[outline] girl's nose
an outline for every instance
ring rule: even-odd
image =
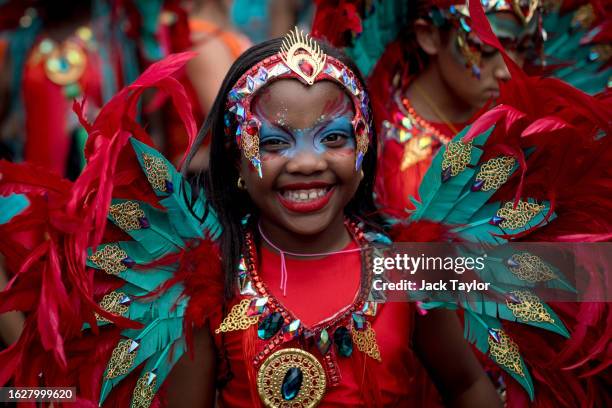
[[[298,173],[306,175],[312,174],[326,170],[328,166],[327,162],[322,154],[318,154],[312,151],[300,151],[286,164],[286,170],[290,173]]]
[[[511,78],[510,73],[500,53],[498,53],[495,57],[493,70],[493,74],[496,80],[506,81]]]

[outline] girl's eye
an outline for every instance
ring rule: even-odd
[[[260,141],[260,147],[268,151],[278,151],[289,147],[289,143],[285,140],[281,138],[274,137],[270,137]]]
[[[494,48],[489,46],[481,46],[481,48],[480,52],[482,57],[487,58],[491,58],[495,56],[498,52],[497,49]]]
[[[331,133],[326,135],[321,139],[321,143],[327,146],[328,147],[342,147],[347,143],[347,139],[348,139],[347,135],[340,133]]]

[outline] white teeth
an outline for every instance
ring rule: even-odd
[[[314,200],[325,196],[328,190],[325,188],[315,188],[317,189],[299,190],[285,190],[283,193],[283,197],[288,200],[298,202],[305,202]]]

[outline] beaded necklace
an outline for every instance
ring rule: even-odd
[[[408,99],[404,97],[400,98],[398,94],[397,97],[400,101],[398,104],[399,109],[406,117],[410,121],[416,124],[420,129],[422,133],[426,133],[433,137],[437,139],[443,144],[447,144],[451,139],[451,137],[445,135],[431,125],[430,122],[423,118],[418,114],[410,103]],[[453,131],[454,127],[448,122],[445,122]]]
[[[239,286],[241,294],[246,297],[233,307],[215,333],[246,329],[258,323],[257,338],[267,342],[253,358],[253,365],[258,368],[257,387],[261,398],[265,405],[271,407],[283,406],[287,403],[297,407],[315,406],[323,397],[326,387],[338,385],[340,381],[337,358],[351,358],[354,344],[363,353],[377,361],[381,360],[374,330],[367,319],[376,316],[377,303],[369,300],[372,278],[373,252],[377,251],[370,246],[372,238],[355,221],[346,220],[345,225],[361,249],[361,281],[360,288],[352,304],[341,310],[333,316],[310,327],[305,326],[272,295],[258,273],[257,249],[253,234],[249,229],[245,233],[245,252],[239,266]],[[315,351],[316,356],[305,350]],[[289,342],[293,347],[285,348]]]

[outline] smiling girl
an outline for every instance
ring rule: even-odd
[[[0,193],[25,193],[31,205],[0,227],[0,249],[7,254],[7,264],[19,273],[3,294],[0,310],[19,309],[29,314],[22,338],[0,355],[0,385],[12,378],[17,386],[75,386],[82,404],[146,407],[164,402],[176,406],[222,406],[226,407],[399,406],[501,406],[499,397],[468,346],[454,311],[458,304],[385,302],[385,294],[371,289],[373,257],[392,242],[379,228],[372,197],[377,142],[371,123],[371,109],[362,78],[353,63],[335,49],[313,41],[296,31],[283,39],[266,42],[248,50],[232,66],[190,156],[194,155],[205,134],[212,134],[210,171],[190,186],[158,151],[148,146],[146,133],[134,120],[137,98],[146,86],[157,86],[170,93],[191,132],[186,97],[170,78],[189,58],[180,54],[153,66],[107,105],[93,125],[86,122],[90,132],[88,168],[74,185],[36,170],[36,181],[15,164],[0,163],[3,178]],[[544,226],[540,236],[561,231],[598,234],[599,225],[609,226],[605,219],[564,230],[568,225],[555,221],[549,192],[555,193],[560,214],[572,209],[564,190],[543,190],[537,179],[518,177],[523,148],[533,140],[520,136],[532,119],[514,112],[510,119],[523,118],[512,127],[521,131],[503,136],[503,150],[489,122],[480,123],[468,134],[459,135],[435,160],[422,188],[424,198],[407,224],[393,230],[397,241],[447,241],[453,237],[445,223],[457,226],[452,232],[494,245]],[[473,310],[464,304],[469,339],[493,359],[533,398],[533,383],[516,345],[495,313]],[[606,152],[610,138],[598,137],[584,153],[574,148],[576,169],[587,163],[592,167],[587,180],[574,176],[559,184],[570,190],[590,189],[606,160],[583,160],[594,152]],[[491,304],[515,323],[514,305],[534,305],[505,288]],[[560,317],[539,302],[548,321],[519,321],[565,336],[569,334]],[[33,229],[38,232],[36,246],[27,249],[12,232]],[[548,170],[560,162],[534,153],[536,168]],[[439,391],[440,399],[429,394],[423,367]],[[486,169],[501,160],[504,164],[492,179]],[[511,196],[530,193],[514,209]],[[575,142],[574,133],[560,134],[565,144]],[[566,381],[574,372],[555,369]],[[589,122],[582,135],[594,133]],[[555,116],[546,117],[559,130]],[[604,108],[593,104],[597,117]]]
[[[193,396],[193,402],[214,399],[214,373],[201,361],[212,361],[217,354],[216,376],[228,379],[218,395],[221,406],[258,406],[259,396],[272,407],[284,399],[308,406],[320,401],[321,406],[406,405],[419,401],[419,356],[437,381],[445,400],[459,406],[496,405],[497,395],[462,338],[460,326],[452,314],[440,311],[418,320],[412,303],[377,305],[367,301],[372,272],[364,220],[373,221],[372,184],[376,152],[375,134],[367,131],[370,113],[363,83],[352,63],[332,48],[323,47],[324,62],[315,73],[316,61],[306,58],[292,70],[285,69],[301,55],[279,56],[280,41],[274,40],[253,48],[243,55],[229,73],[202,134],[210,127],[213,135],[208,195],[226,233],[221,238],[227,297],[223,320],[211,319],[210,330],[200,334],[204,348],[199,360],[184,361],[174,370],[172,392],[181,397]],[[254,318],[245,330],[231,324],[244,304]],[[456,340],[451,347],[437,349],[434,340],[440,337]],[[236,291],[237,264],[249,271]],[[283,362],[295,359],[300,370],[285,373]],[[454,371],[462,380],[448,375],[447,357],[457,361]],[[235,113],[223,123],[222,106]],[[362,347],[363,336],[375,336],[374,343]],[[232,92],[239,94],[243,88],[248,90],[246,97],[231,99]],[[254,295],[262,301],[260,307],[250,303]],[[241,126],[237,142],[233,136]],[[284,73],[270,79],[274,72]]]

